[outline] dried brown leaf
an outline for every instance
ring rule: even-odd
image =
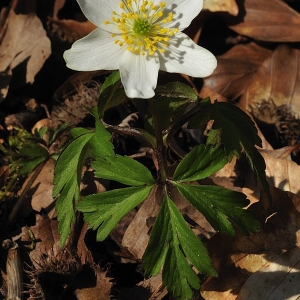
[[[296,248],[288,251],[277,257],[275,257],[274,261],[266,263],[259,271],[251,275],[245,283],[236,299],[239,300],[244,300],[259,299],[263,300],[268,299],[287,299],[294,300],[299,299],[300,289],[298,283],[300,279],[300,249]]]
[[[66,0],[55,0],[54,4],[53,13],[53,18],[56,19],[59,12],[61,8],[63,8],[65,4]]]
[[[227,99],[234,100],[244,94],[252,78],[256,71],[265,60],[272,52],[265,48],[261,47],[254,43],[238,45],[234,47],[222,56],[217,57],[218,61],[218,65],[217,67],[211,76],[204,78],[204,93],[201,90],[200,97],[207,97],[207,89],[221,95]]]
[[[300,166],[296,163],[292,161],[285,158],[277,158],[276,156],[270,155],[270,152],[261,151],[260,153],[262,154],[265,160],[266,164],[266,173],[270,185],[280,188],[282,190],[291,192],[300,196],[299,176],[300,172]],[[275,152],[277,151],[272,151]]]
[[[39,212],[43,209],[50,219],[56,216],[55,207],[54,209],[55,204],[54,200],[52,196],[54,169],[54,164],[53,160],[48,160],[47,162],[34,182],[30,190],[27,195],[27,200],[22,207],[22,214],[26,216],[33,210]],[[24,188],[29,180],[28,178],[23,185]],[[20,193],[23,191],[21,189]]]
[[[149,239],[149,234],[150,229],[154,222],[154,219],[158,213],[159,207],[155,200],[155,194],[161,192],[159,188],[152,189],[152,191],[146,200],[145,200],[128,227],[123,237],[122,242],[122,246],[126,248],[133,254],[136,259],[141,260],[148,243]]]
[[[283,105],[284,104],[291,108],[292,112],[299,116],[300,114],[300,102],[298,101],[300,96],[300,87],[298,83],[300,78],[300,53],[299,49],[293,48],[283,44],[278,46],[272,54],[261,64],[256,73],[252,78],[250,83],[246,91],[241,99],[242,105],[248,107],[254,103],[260,103],[263,99],[267,100],[272,99],[277,106]]]
[[[239,10],[237,4],[235,0],[207,0],[203,2],[203,9],[206,9],[212,12],[217,12],[221,11],[223,12],[227,12],[230,14],[235,16],[238,15]]]
[[[61,39],[64,40],[68,40],[69,42],[73,42],[87,35],[95,29],[97,28],[94,24],[89,21],[81,22],[80,22],[73,20],[61,20],[53,18],[49,18],[49,19],[52,23],[52,25],[56,25],[56,28],[53,28],[53,32],[56,32]]]
[[[296,42],[300,41],[300,33],[299,29],[300,23],[300,15],[286,4],[286,3],[280,0],[270,0],[266,1],[256,0],[238,0],[240,11],[238,18],[240,22],[234,25],[229,23],[230,28],[242,35],[246,35],[261,41],[278,42]]]
[[[52,220],[45,216],[36,215],[36,224],[28,228],[23,226],[22,232],[23,230],[22,242],[31,250],[29,255],[32,262],[37,269],[42,262],[43,255],[48,256],[55,256],[60,251],[59,242],[60,237],[58,231],[58,220]]]
[[[263,193],[259,202],[250,207],[255,211],[263,226],[260,233],[248,236],[244,236],[237,232],[235,237],[230,237],[218,234],[211,239],[208,244],[208,248],[216,269],[219,271],[219,278],[212,278],[202,285],[202,296],[206,299],[212,300],[235,299],[243,285],[249,277],[268,265],[272,262],[280,262],[280,256],[284,255],[286,249],[299,249],[300,241],[300,198],[296,195],[289,192],[284,192],[275,188],[271,188],[272,202],[270,202],[268,196]],[[284,264],[292,265],[293,261],[290,260]],[[255,297],[251,299],[265,299]],[[269,290],[270,294],[273,291]]]
[[[50,41],[47,36],[40,19],[34,14],[25,15],[19,14],[18,15],[11,9],[1,30],[0,43],[0,74],[1,78],[0,91],[0,101],[6,97],[8,91],[8,87],[11,80],[13,70],[17,67],[21,77],[18,82],[19,86],[34,82],[34,78],[43,65],[45,61],[49,56],[51,52],[51,48]],[[24,72],[25,76],[21,73]]]

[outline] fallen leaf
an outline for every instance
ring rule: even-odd
[[[53,18],[49,18],[50,22],[51,20],[52,26],[55,25],[57,26],[52,28],[52,33],[56,33],[62,40],[66,40],[70,42],[74,42],[79,39],[82,38],[87,35],[95,29],[97,28],[96,26],[89,21],[81,22],[80,22],[73,20],[61,20]]]
[[[40,263],[44,256],[56,256],[60,250],[59,241],[60,238],[57,227],[58,225],[58,221],[49,219],[48,217],[37,214],[36,217],[36,224],[29,228],[24,226],[22,230],[23,232],[22,241],[27,247],[30,251],[29,255],[32,262],[35,267],[38,268]]]
[[[53,10],[53,18],[56,19],[57,19],[58,14],[61,8],[63,8],[65,4],[66,0],[55,0]]]
[[[27,200],[22,206],[22,214],[27,217],[32,210],[37,212],[41,212],[42,210],[47,214],[50,219],[54,218],[56,216],[55,207],[55,202],[52,196],[53,185],[54,161],[49,159],[46,164],[43,168],[33,184],[27,195]],[[27,183],[30,178],[29,178],[24,182],[23,187],[25,187]],[[22,191],[20,189],[20,194]]]
[[[266,59],[271,55],[271,51],[254,43],[244,44],[235,46],[223,55],[217,57],[218,63],[217,67],[211,76],[204,78],[204,82],[203,91],[200,92],[200,97],[206,97],[208,94],[207,90],[209,90],[224,97],[229,100],[235,100],[244,94],[254,75],[257,70]]]
[[[23,86],[27,83],[33,83],[35,76],[51,53],[51,48],[50,41],[47,36],[40,19],[34,14],[25,15],[19,14],[18,15],[11,9],[2,28],[0,28],[0,58],[0,74],[1,78],[0,91],[0,103],[7,95],[10,83],[13,75],[17,72],[19,76],[17,87]]]
[[[237,4],[235,0],[204,0],[203,5],[203,9],[206,9],[212,12],[217,12],[221,11],[223,12],[227,12],[232,15],[237,16],[239,11]]]
[[[219,273],[219,278],[211,278],[201,286],[201,293],[204,298],[211,300],[236,299],[241,288],[248,278],[273,262],[280,262],[280,257],[286,253],[286,249],[299,249],[300,241],[300,197],[289,192],[285,192],[275,188],[271,188],[272,203],[266,194],[262,194],[260,201],[251,206],[256,213],[262,225],[261,233],[244,236],[237,231],[235,237],[229,237],[225,235],[217,234],[207,243],[209,252],[213,261],[215,267]],[[292,266],[294,261],[290,260],[284,264]],[[265,298],[254,297],[253,299],[263,299]],[[273,292],[272,288],[269,293]]]
[[[143,203],[136,214],[128,227],[125,232],[122,241],[122,246],[129,250],[134,256],[137,260],[141,260],[148,243],[150,235],[150,229],[153,225],[154,221],[159,209],[158,205],[155,201],[155,194],[162,191],[158,188],[154,188],[148,197]]]
[[[277,106],[286,105],[291,108],[292,112],[299,116],[300,114],[300,102],[298,101],[300,96],[300,87],[298,83],[300,79],[300,50],[283,44],[278,46],[275,50],[259,67],[251,79],[251,81],[245,92],[241,98],[240,102],[245,103],[242,105],[248,108],[254,103],[260,103],[263,99],[267,100],[272,99]]]
[[[256,0],[238,0],[239,10],[239,14],[237,18],[238,22],[232,19],[228,19],[228,25],[232,25],[229,27],[241,35],[246,35],[258,40],[273,42],[298,42],[300,39],[300,33],[299,29],[300,23],[300,15],[285,3],[279,0],[270,0],[266,1]]]
[[[284,191],[288,191],[300,196],[299,176],[300,172],[300,166],[293,161],[289,160],[285,158],[278,158],[269,154],[277,151],[268,152],[263,150],[259,152],[263,155],[266,163],[266,174],[270,185],[279,188]]]
[[[277,257],[273,261],[268,263],[257,272],[251,275],[244,284],[236,300],[245,300],[258,299],[262,300],[273,299],[285,299],[294,300],[299,299],[300,289],[298,283],[300,279],[300,249],[296,248],[288,251]]]

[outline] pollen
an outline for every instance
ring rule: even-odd
[[[137,55],[149,55],[151,56],[158,52],[163,53],[166,51],[169,45],[170,37],[174,36],[174,34],[178,32],[178,28],[172,27],[174,18],[173,12],[165,11],[166,2],[161,1],[158,5],[154,5],[152,1],[138,0],[122,0],[119,5],[119,12],[112,11],[112,16],[110,20],[104,21],[104,24],[115,25],[116,29],[111,35],[115,43],[121,47],[125,46],[125,49]]]

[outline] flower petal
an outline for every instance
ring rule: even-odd
[[[146,99],[150,98],[154,96],[154,89],[156,89],[159,66],[159,61],[157,56],[153,56],[149,57],[148,55],[142,56],[144,55],[135,54],[130,51],[125,51],[124,55],[121,57],[120,64],[120,70],[121,80],[124,86],[125,91],[126,95],[130,98],[142,98]]]
[[[183,33],[178,33],[170,39],[168,47],[164,53],[160,53],[160,69],[172,73],[183,73],[193,77],[204,77],[208,76],[213,72],[217,65],[217,61],[214,55],[210,52],[194,43],[188,36]]]
[[[81,9],[88,20],[89,20],[98,27],[103,27],[103,22],[106,20],[110,20],[113,11],[120,12],[120,8],[119,6],[120,0],[77,0],[78,3]]]
[[[119,64],[120,58],[125,51],[125,47],[120,47],[119,45],[115,44],[110,34],[103,30],[98,28],[85,37],[75,42],[70,49],[64,52],[64,58],[67,64],[68,68],[80,71],[106,70],[114,70],[119,68]]]
[[[166,27],[170,27],[177,28],[181,31],[189,26],[192,20],[199,14],[202,9],[203,5],[203,0],[165,0],[166,4],[166,6],[164,10],[166,14],[166,15],[170,12],[174,13],[173,14],[173,18],[172,22],[168,23],[166,23]]]

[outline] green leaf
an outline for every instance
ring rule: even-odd
[[[88,222],[89,226],[95,230],[97,229],[97,240],[102,242],[121,219],[127,213],[147,198],[153,186],[145,186],[143,187],[131,187],[113,190],[85,197],[78,203],[76,208],[80,211],[84,213],[84,220]]]
[[[39,144],[35,144],[31,141],[28,143],[23,145],[21,149],[20,150],[20,154],[23,156],[21,160],[18,161],[18,167],[20,168],[19,173],[20,174],[28,174],[32,172],[39,164],[46,160],[49,156],[48,150],[43,147]]]
[[[42,157],[46,158],[49,154],[47,149],[38,144],[35,144],[31,142],[32,143],[28,143],[24,144],[20,150],[20,154],[29,157]]]
[[[129,157],[125,156],[115,155],[117,156],[107,156],[104,158],[99,158],[91,164],[95,171],[95,175],[100,178],[114,180],[126,185],[137,186],[142,186],[148,184],[154,184],[155,181],[151,173],[145,166],[140,163]]]
[[[258,232],[260,228],[260,225],[252,211],[244,209],[250,202],[243,193],[230,190],[217,186],[191,185],[181,184],[176,182],[172,182],[177,188],[181,195],[185,198],[200,212],[204,215],[207,220],[216,230],[230,235],[234,235],[235,231],[230,221],[232,221],[240,230],[243,234],[249,234],[249,231]]]
[[[37,158],[22,159],[22,160],[18,162],[18,167],[20,168],[19,173],[21,175],[30,174],[36,167],[47,159],[47,157],[35,157]]]
[[[201,273],[215,276],[218,276],[212,265],[211,260],[206,249],[201,242],[190,229],[179,211],[175,205],[169,197],[166,195],[164,201],[154,224],[149,242],[143,257],[143,266],[146,272],[146,276],[156,276],[163,265],[162,275],[164,284],[176,299],[192,299],[192,292],[191,287],[199,290],[199,279],[189,264],[188,261]]]
[[[101,119],[103,116],[105,111],[110,108],[114,107],[120,104],[126,100],[126,96],[123,87],[121,87],[121,82],[120,75],[119,71],[115,71],[105,80],[100,91],[100,96],[98,102],[98,117]]]
[[[220,147],[215,150],[211,144],[206,146],[202,144],[193,148],[184,158],[178,165],[173,176],[173,180],[181,182],[184,181],[190,181],[199,180],[207,177],[211,175],[222,168],[226,164],[228,160],[223,148],[224,147]]]
[[[75,218],[74,205],[79,199],[80,194],[79,187],[84,158],[89,146],[89,141],[93,135],[91,131],[75,138],[64,150],[59,157],[56,164],[54,174],[54,183],[53,196],[58,198],[56,204],[57,215],[59,222],[59,232],[61,235],[61,244],[64,245],[67,238],[70,233],[70,225],[74,222]]]
[[[96,156],[102,157],[110,155],[114,155],[114,147],[112,143],[111,142],[111,134],[106,130],[104,125],[103,124],[100,120],[96,120],[96,125],[95,132],[93,136],[90,141],[90,145],[92,149],[94,156],[98,157]]]
[[[72,129],[71,132],[72,137],[75,138],[80,136],[84,134],[88,134],[91,133],[91,130],[84,128],[80,127],[76,127]]]
[[[221,129],[221,139],[227,154],[234,152],[233,154],[240,153],[243,149],[255,173],[255,178],[259,178],[265,191],[269,193],[269,186],[267,181],[265,172],[266,166],[263,158],[255,147],[255,145],[262,147],[261,140],[257,134],[257,130],[252,120],[247,114],[237,107],[231,104],[223,102],[215,102],[213,105],[213,110],[212,117],[214,120],[213,129]]]
[[[189,104],[197,101],[198,97],[193,89],[187,85],[179,82],[174,82],[161,86],[157,87],[156,92],[156,96],[157,100],[156,103],[160,121],[161,121],[161,126],[163,130],[168,128],[170,124],[176,122],[184,113]],[[151,119],[148,121],[151,123]]]

